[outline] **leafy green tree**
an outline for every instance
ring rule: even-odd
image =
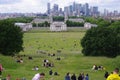
[[[115,57],[120,54],[120,39],[118,38],[116,33],[114,33],[112,28],[106,27],[98,27],[96,28],[92,28],[86,32],[86,33],[81,42],[81,44],[83,48],[82,52],[83,52],[84,55],[89,56],[104,56],[111,57]]]
[[[7,20],[11,21],[15,23],[16,22],[29,23],[33,20],[33,17],[18,17],[16,18],[8,18]]]
[[[60,16],[54,16],[53,19],[53,21],[64,21],[64,17]]]
[[[110,26],[111,23],[109,21],[105,20],[99,21],[98,19],[97,25],[100,27],[106,27]]]
[[[37,24],[36,23],[32,23],[33,28],[34,27],[37,27]]]
[[[66,22],[67,26],[72,27],[83,27],[84,25],[84,23],[79,22],[75,22],[67,20]]]
[[[50,26],[50,22],[49,24],[46,20],[44,23],[45,27],[46,27]]]
[[[23,50],[22,43],[23,45],[23,39],[22,41],[23,35],[23,33],[21,29],[19,28],[21,27],[14,26],[14,23],[8,20],[1,20],[0,23],[0,54],[8,55],[12,55],[17,54],[22,50]]]

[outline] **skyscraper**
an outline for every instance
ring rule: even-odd
[[[89,4],[87,3],[86,2],[83,6],[83,11],[85,16],[89,16]]]
[[[93,16],[98,16],[99,14],[98,7],[96,6],[94,6],[90,8],[90,15]]]
[[[54,12],[58,12],[59,11],[59,7],[58,4],[54,4],[53,9]]]
[[[47,14],[50,14],[51,10],[50,7],[50,3],[47,3]]]

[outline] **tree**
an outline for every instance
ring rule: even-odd
[[[37,27],[37,24],[36,23],[32,23],[33,28],[34,27]]]
[[[89,56],[104,56],[111,57],[115,57],[120,54],[120,38],[118,38],[116,33],[112,31],[114,30],[113,29],[108,27],[99,27],[95,28],[92,28],[86,32],[86,33],[81,42],[81,44],[83,48],[82,52],[83,52],[84,55]]]
[[[79,22],[75,22],[67,20],[66,22],[67,26],[72,27],[83,27],[84,25],[84,23]]]
[[[64,21],[64,17],[60,16],[54,16],[53,19],[53,21]]]
[[[22,43],[23,45],[23,39],[22,41],[23,35],[22,29],[19,29],[21,28],[13,25],[15,24],[11,21],[7,20],[1,20],[0,23],[0,54],[8,55],[12,55],[16,54],[22,50],[23,50]]]

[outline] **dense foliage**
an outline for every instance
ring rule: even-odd
[[[42,23],[32,23],[32,26],[35,27],[49,27],[50,25],[50,23],[46,21]]]
[[[64,21],[64,17],[60,16],[54,16],[53,19],[53,21]]]
[[[100,27],[107,27],[111,25],[111,22],[108,20],[103,19],[101,18],[97,18],[87,17],[86,19],[85,17],[85,22],[89,22],[93,24],[96,24]]]
[[[30,23],[33,19],[33,17],[19,17],[15,18],[10,18],[6,20],[11,21],[15,23],[16,22],[26,23]]]
[[[16,54],[22,50],[23,50],[22,43],[23,45],[23,39],[22,41],[23,35],[23,34],[22,30],[18,27],[14,26],[14,23],[12,21],[6,20],[1,20],[0,23],[0,54],[8,55],[12,55]]]
[[[86,32],[86,33],[81,42],[81,44],[83,48],[82,52],[83,52],[84,55],[89,56],[104,56],[111,57],[115,57],[120,54],[120,34],[119,36],[120,32],[120,27],[116,29],[117,28],[103,27],[99,27],[95,28],[92,28]],[[119,33],[115,31],[118,30],[119,32]]]
[[[72,27],[83,27],[84,25],[84,23],[79,22],[75,22],[67,20],[66,22],[67,26]]]

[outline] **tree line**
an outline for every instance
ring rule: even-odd
[[[112,22],[109,26],[105,25],[107,26],[103,25],[105,26],[99,26],[96,28],[92,28],[87,31],[85,35],[81,41],[81,44],[83,48],[82,53],[86,56],[104,56],[111,57],[115,57],[119,55],[120,55],[120,21],[116,21]]]

